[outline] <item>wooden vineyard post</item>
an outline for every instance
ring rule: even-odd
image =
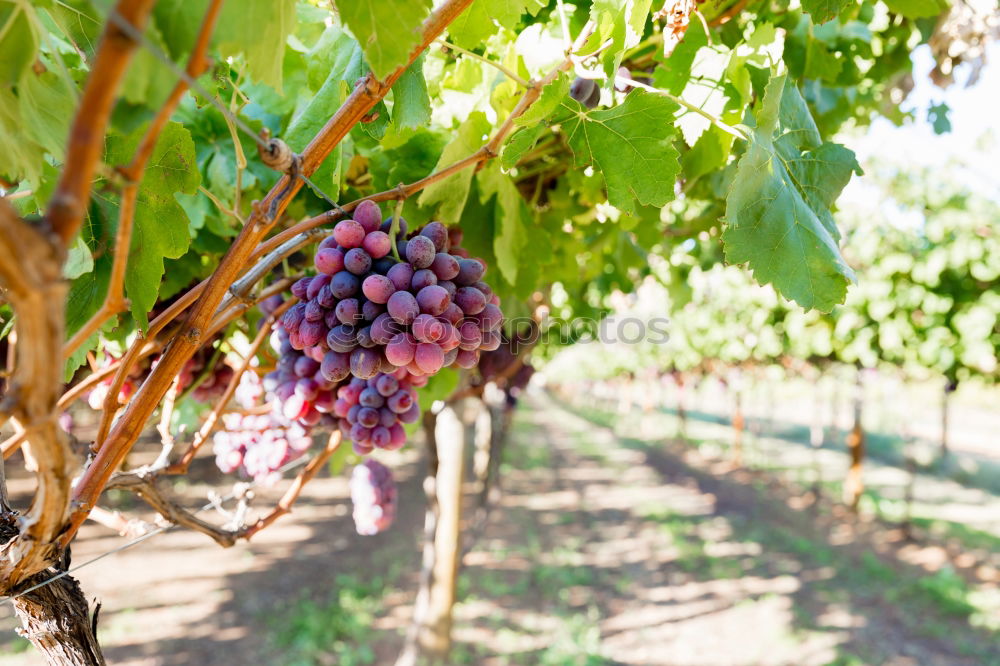
[[[429,464],[424,487],[428,503],[425,519],[425,539],[420,588],[415,605],[413,621],[404,646],[396,662],[396,666],[412,666],[424,657],[435,663],[444,663],[451,646],[452,611],[455,600],[456,582],[461,551],[460,536],[461,506],[463,481],[465,428],[453,409],[447,406],[435,415],[427,412],[424,421],[424,429],[428,440]]]
[[[435,534],[435,557],[426,616],[418,636],[421,651],[433,659],[442,660],[447,656],[451,645],[452,610],[454,603],[460,551],[460,529],[464,458],[464,427],[452,408],[446,407],[437,415],[436,436],[439,460],[437,475],[438,518]]]
[[[845,501],[852,510],[856,512],[864,488],[862,474],[862,469],[865,452],[865,436],[862,421],[864,390],[862,371],[858,369],[855,387],[853,425],[846,441],[850,456],[850,465],[844,487]]]
[[[678,436],[683,439],[687,437],[687,420],[686,401],[685,382],[683,373],[675,370],[671,373],[676,387],[677,395]]]
[[[814,385],[814,395],[813,416],[810,426],[810,444],[813,451],[814,478],[813,491],[817,499],[822,495],[822,465],[820,459],[820,451],[825,443],[824,412],[824,406],[822,386],[823,373],[820,369],[817,373],[816,381]]]
[[[952,394],[957,388],[957,383],[953,380],[947,380],[943,390],[941,401],[941,443],[940,456],[943,460],[948,457],[950,453],[949,438],[949,423],[950,399]]]
[[[730,388],[732,396],[732,427],[733,431],[732,454],[732,461],[735,466],[742,466],[743,462],[743,439],[745,424],[742,401],[742,378],[737,370],[731,380],[725,384]]]

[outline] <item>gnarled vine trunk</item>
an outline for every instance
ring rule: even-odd
[[[846,441],[850,456],[850,464],[844,488],[846,502],[852,510],[856,511],[864,488],[862,473],[862,469],[865,452],[865,435],[862,422],[863,392],[863,382],[860,370],[857,376],[854,401],[853,425]]]
[[[57,580],[13,599],[13,607],[23,627],[18,632],[30,641],[44,656],[47,663],[53,666],[102,666],[106,663],[95,635],[97,612],[91,617],[88,604],[78,582],[70,576],[65,576]],[[27,579],[21,587],[26,589],[51,577],[56,573],[50,570]]]

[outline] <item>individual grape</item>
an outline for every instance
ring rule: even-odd
[[[394,365],[400,367],[404,367],[411,363],[414,357],[415,351],[415,342],[410,334],[406,333],[398,333],[386,346],[386,358]]]
[[[433,262],[436,253],[436,249],[433,242],[428,238],[424,236],[416,236],[408,240],[405,252],[407,260],[417,269],[429,267]]]
[[[391,443],[391,435],[388,427],[380,426],[373,427],[371,435],[371,441],[375,448],[379,448],[383,449],[388,447]]]
[[[448,230],[441,222],[433,221],[424,226],[419,235],[429,238],[433,242],[436,252],[446,252],[449,245]]]
[[[455,347],[444,351],[444,357],[442,363],[443,367],[448,367],[452,366],[457,358],[459,351],[458,347]],[[444,350],[444,347],[441,348]]]
[[[360,304],[356,298],[346,298],[337,302],[334,310],[336,319],[343,324],[356,325],[361,319]]]
[[[570,96],[582,105],[589,109],[595,108],[600,100],[600,90],[594,80],[577,77],[570,86]]]
[[[362,304],[362,314],[365,320],[372,321],[380,314],[385,311],[385,307],[372,301],[367,301]]]
[[[365,237],[362,244],[363,249],[374,259],[379,259],[385,257],[391,252],[392,242],[387,233],[380,231],[371,231]]]
[[[446,353],[454,349],[459,347],[461,341],[459,331],[455,326],[449,324],[444,327],[444,334],[438,343]]]
[[[389,297],[387,304],[387,310],[389,315],[397,322],[404,325],[411,324],[420,311],[419,305],[415,296],[411,293],[407,291],[397,291]]]
[[[400,332],[402,327],[396,322],[392,318],[389,313],[383,313],[377,317],[370,327],[370,336],[374,343],[378,345],[385,345],[389,343],[396,334]]]
[[[395,287],[398,291],[405,291],[409,289],[415,271],[411,265],[407,263],[397,263],[389,269],[386,275],[393,283]]]
[[[329,332],[326,339],[328,348],[335,352],[349,353],[357,347],[357,335],[354,327],[345,324],[332,328]]]
[[[393,266],[397,264],[396,260],[390,256],[385,256],[373,260],[371,271],[385,276]]]
[[[362,284],[362,291],[366,297],[376,304],[385,304],[395,292],[395,288],[392,281],[388,277],[381,275],[374,274],[367,276]]]
[[[293,295],[297,298],[301,300],[305,299],[308,286],[312,279],[311,277],[304,277],[293,283],[290,289]]]
[[[333,309],[337,305],[337,300],[330,288],[329,283],[316,294],[316,300],[322,307],[328,311]]]
[[[372,263],[372,257],[363,249],[359,247],[348,250],[344,258],[344,268],[355,275],[361,276],[365,274],[370,270]]]
[[[492,351],[498,348],[501,343],[501,337],[499,331],[487,331],[483,333],[483,341],[480,347],[481,350],[486,351]]]
[[[320,369],[323,376],[330,381],[340,381],[346,378],[350,373],[350,355],[342,352],[330,351],[324,357]]]
[[[348,298],[356,294],[360,285],[360,281],[357,276],[348,271],[344,270],[337,273],[332,277],[329,287],[333,295],[338,299]]]
[[[386,404],[389,409],[397,414],[405,412],[410,409],[413,403],[413,399],[410,393],[405,389],[401,388],[389,397]]]
[[[447,307],[452,300],[445,289],[437,285],[432,285],[423,288],[417,294],[416,298],[421,312],[437,316],[441,314]]]
[[[454,298],[454,303],[460,307],[466,315],[473,315],[477,314],[483,310],[486,304],[486,298],[483,293],[474,287],[469,286],[458,288]]]
[[[331,277],[327,275],[322,274],[312,278],[307,287],[305,299],[301,300],[314,300],[323,287],[329,284]]]
[[[359,396],[359,403],[364,407],[373,408],[377,409],[383,406],[385,401],[383,396],[374,387],[370,386],[363,390]]]
[[[289,308],[282,317],[281,322],[282,326],[290,333],[297,330],[304,319],[305,313],[305,305],[301,303],[297,303]]]
[[[459,263],[458,258],[444,252],[438,252],[435,256],[430,268],[439,280],[451,280],[459,274]]]
[[[484,307],[482,311],[477,314],[475,318],[482,330],[496,330],[502,323],[503,319],[503,315],[500,309],[495,305],[487,303]]]
[[[319,385],[313,378],[300,378],[295,385],[295,394],[300,396],[307,401],[311,402],[315,400],[319,393]]]
[[[357,348],[351,354],[351,373],[356,377],[363,379],[367,379],[373,377],[378,371],[380,360],[380,354],[373,349],[363,348]]]
[[[365,231],[369,234],[379,229],[382,221],[381,212],[377,203],[369,200],[364,200],[357,205],[352,214],[353,219],[362,226]]]
[[[383,375],[378,377],[376,383],[376,389],[383,397],[388,397],[396,393],[399,389],[399,380],[392,375]]]
[[[420,417],[420,410],[418,404],[414,403],[408,410],[400,414],[400,421],[403,423],[416,423]]]
[[[292,345],[299,349],[303,349],[318,344],[323,340],[327,333],[327,328],[322,321],[313,322],[305,321],[301,324],[298,333],[299,345]]]
[[[317,251],[329,248],[337,248],[338,244],[335,237],[331,234],[326,236],[318,245]]]
[[[473,259],[459,259],[459,273],[454,279],[455,285],[464,286],[470,285],[480,280],[485,272],[485,267],[480,261]]]
[[[315,322],[323,320],[325,316],[325,309],[315,300],[311,300],[306,303],[306,307],[304,317],[305,321]]]
[[[415,271],[410,284],[410,289],[415,292],[418,292],[425,287],[437,284],[438,280],[437,276],[429,269],[420,269]]]
[[[366,234],[365,228],[355,220],[346,219],[341,221],[334,227],[333,236],[340,245],[348,249],[360,247]]]
[[[458,325],[465,317],[464,313],[453,301],[440,316],[453,325]]]
[[[421,342],[439,342],[445,335],[445,325],[440,321],[428,314],[421,314],[414,319],[412,326],[412,334],[415,339]]]
[[[477,350],[481,345],[483,341],[483,334],[475,321],[466,321],[459,326],[459,349],[466,351]]]
[[[316,266],[316,270],[327,275],[332,275],[344,270],[344,253],[335,248],[329,247],[318,251],[312,261]]]
[[[416,345],[414,356],[414,361],[419,368],[426,374],[432,374],[441,369],[444,359],[444,353],[440,346],[432,343],[427,343],[423,342]]]
[[[302,378],[312,376],[319,369],[320,364],[313,360],[305,356],[301,356],[295,360],[293,367],[293,371],[296,376]]]
[[[371,332],[371,326],[365,326],[358,329],[356,335],[359,346],[370,349],[376,345],[376,342],[372,339]]]
[[[361,406],[357,413],[357,422],[366,428],[372,428],[376,426],[380,423],[380,415],[376,408]]]
[[[353,469],[350,484],[351,496],[353,507],[352,515],[358,535],[374,535],[387,529],[395,520],[397,501],[397,489],[389,469],[376,461],[370,459]]]

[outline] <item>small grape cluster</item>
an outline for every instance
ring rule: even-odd
[[[126,404],[150,370],[150,364],[146,362],[140,362],[132,367],[120,387],[118,395],[118,403]],[[102,410],[109,391],[114,381],[115,374],[111,373],[99,382],[87,395],[88,405],[95,410]],[[105,354],[99,368],[104,369],[109,367],[117,360],[109,354]]]
[[[442,223],[431,222],[418,233],[406,239],[406,221],[398,218],[394,239],[393,219],[382,220],[378,205],[365,200],[354,210],[354,219],[341,220],[319,247],[314,258],[317,276],[302,278],[292,286],[292,292],[300,301],[281,317],[292,347],[315,359],[320,357],[324,374],[333,381],[353,376],[364,380],[405,367],[412,376],[432,375],[448,364],[470,369],[477,363],[480,350],[496,349],[500,343],[499,329],[503,318],[496,295],[482,279],[486,265],[463,252],[449,253],[452,236]],[[391,255],[394,243],[399,260]]]
[[[265,485],[271,485],[280,478],[279,468],[299,457],[310,447],[312,440],[308,428],[298,423],[289,424],[273,413],[257,414],[244,414],[233,412],[222,415],[224,428],[214,434],[213,447],[218,468],[226,474],[241,470],[256,482]]]
[[[373,459],[368,459],[354,468],[350,482],[350,489],[353,506],[353,517],[358,535],[376,535],[390,526],[395,518],[397,505],[397,488],[390,469]]]
[[[393,450],[400,448],[405,444],[406,436],[402,424],[416,422],[421,415],[415,388],[426,384],[427,376],[413,376],[403,367],[391,373],[380,373],[368,380],[354,378],[339,388],[333,412],[339,419],[339,426],[344,436],[351,439],[355,452],[361,455],[369,453],[375,448]]]
[[[193,399],[200,402],[213,402],[222,397],[235,373],[233,369],[220,359],[215,363],[210,372],[200,379],[190,394]],[[214,349],[209,345],[202,348],[184,364],[178,376],[178,390],[183,391],[193,383],[201,374],[214,355]]]

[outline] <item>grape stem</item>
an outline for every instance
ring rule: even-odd
[[[520,86],[527,88],[532,84],[505,66],[497,62],[491,60],[481,55],[456,45],[447,41],[442,38],[437,41],[443,48],[453,50],[466,56],[482,62],[494,67]]]
[[[405,200],[405,196],[401,196],[398,200],[393,212],[389,235],[391,243],[391,250],[394,257],[397,261],[402,261],[398,251],[397,234],[398,236],[400,225],[400,219]],[[400,184],[399,188],[403,188],[403,184]]]

